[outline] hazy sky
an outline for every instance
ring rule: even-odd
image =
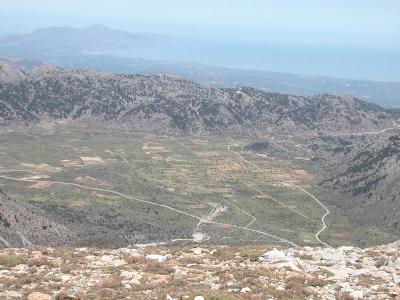
[[[232,40],[258,40],[264,42],[275,42],[287,44],[314,44],[376,47],[390,49],[400,49],[400,0],[281,0],[277,1],[263,0],[144,0],[140,1],[122,0],[0,0],[0,35],[13,33],[28,32],[38,27],[68,25],[78,27],[88,26],[96,23],[131,31],[159,32],[179,37],[202,37]]]

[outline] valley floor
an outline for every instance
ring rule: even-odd
[[[307,151],[303,151],[301,145],[282,137],[283,143],[277,145],[284,149],[288,147],[301,149],[305,155],[286,159],[281,158],[274,153],[260,154],[244,150],[245,146],[252,142],[252,138],[241,136],[187,137],[174,137],[87,126],[53,126],[46,128],[3,128],[0,132],[0,188],[6,195],[16,199],[18,203],[11,207],[3,206],[4,214],[11,220],[10,225],[0,229],[0,243],[5,247],[17,247],[37,245],[57,246],[65,244],[78,246],[121,247],[136,244],[168,245],[202,243],[209,244],[229,244],[266,243],[290,246],[306,246],[351,245],[353,240],[365,239],[364,244],[384,243],[395,240],[389,233],[372,228],[363,228],[355,230],[334,206],[329,205],[328,197],[319,191],[317,185],[320,175],[308,163]],[[24,217],[18,205],[22,205],[24,210],[40,215],[43,223],[35,224],[28,220],[38,219],[27,213]],[[265,137],[279,142],[279,136]]]

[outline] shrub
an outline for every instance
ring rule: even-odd
[[[53,267],[53,263],[46,258],[44,257],[37,257],[30,259],[28,262],[28,266],[33,267],[33,266],[37,267],[44,266]]]
[[[106,278],[105,278],[100,281],[98,286],[102,288],[107,288],[114,289],[120,287],[122,284],[122,278],[118,276],[110,276]]]
[[[151,273],[163,275],[167,275],[173,273],[174,271],[174,269],[170,266],[165,263],[151,260],[148,260],[148,261],[144,267],[144,271]]]
[[[60,267],[60,271],[65,274],[69,274],[72,270],[73,269],[71,264],[65,263],[66,262],[62,263],[61,263]]]
[[[7,267],[12,267],[25,263],[26,260],[22,257],[16,255],[12,255],[2,254],[4,255],[0,255],[0,265]]]

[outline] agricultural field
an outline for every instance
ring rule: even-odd
[[[276,159],[244,150],[243,146],[251,142],[250,138],[241,136],[185,137],[163,136],[113,129],[74,125],[48,128],[12,129],[3,128],[0,132],[0,187],[8,195],[20,201],[28,202],[45,211],[62,223],[80,226],[79,230],[90,233],[92,240],[85,236],[85,243],[92,244],[101,239],[110,245],[128,243],[142,244],[209,243],[228,244],[267,243],[302,245],[345,244],[348,237],[345,220],[341,220],[341,227],[329,228],[329,222],[334,214],[334,207],[329,207],[320,196],[316,196],[318,175],[308,167],[306,161]]]

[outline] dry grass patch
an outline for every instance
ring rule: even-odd
[[[29,247],[28,253],[31,255],[35,253],[39,252],[44,255],[48,255],[51,254],[52,251],[50,249],[43,246],[34,246],[30,248]]]
[[[149,247],[145,247],[141,250],[143,250],[143,255],[147,255],[156,253],[160,254],[164,254],[167,251],[166,248],[162,247],[152,246],[147,246]],[[169,252],[169,249],[168,250]]]
[[[61,263],[60,267],[60,271],[65,274],[67,274],[71,273],[72,269],[73,271],[72,265],[64,262],[62,263]]]
[[[114,289],[122,286],[122,277],[113,275],[103,279],[98,283],[98,287],[103,288],[105,288]]]
[[[244,259],[248,259],[251,261],[257,261],[260,256],[264,253],[272,249],[270,246],[243,246],[238,249],[239,255]]]
[[[227,294],[219,294],[221,295],[217,295],[205,296],[205,299],[207,300],[238,300],[247,299],[235,295]]]
[[[340,300],[354,300],[354,297],[351,296],[349,292],[337,292],[335,295],[335,299]]]
[[[272,270],[262,266],[252,269],[248,268],[238,269],[233,272],[234,278],[239,281],[242,281],[249,278],[257,278],[257,279],[262,276],[274,277],[274,274]]]
[[[76,293],[72,299],[71,294],[66,291],[61,291],[60,293],[55,296],[55,300],[72,300],[70,299],[79,300],[83,300],[88,298],[81,292],[80,291],[77,295]]]
[[[237,249],[234,249],[226,247],[221,247],[217,249],[216,249],[213,254],[216,257],[220,260],[231,260],[235,258],[237,251],[238,253]]]
[[[139,269],[145,272],[149,273],[162,275],[166,275],[170,274],[174,272],[174,268],[170,266],[165,262],[159,262],[155,260],[145,258],[144,256],[126,255],[121,258],[129,265],[133,265],[134,269],[138,270]]]
[[[113,298],[115,295],[115,291],[112,289],[108,288],[104,288],[99,291],[98,292],[96,296],[100,298],[101,299],[113,299]]]
[[[187,255],[189,256],[184,256],[178,259],[179,264],[187,265],[198,264],[196,265],[203,264],[203,258],[201,257],[193,256]]]
[[[312,287],[319,286],[323,286],[328,283],[324,280],[317,277],[313,277],[301,274],[295,274],[286,278],[287,281],[285,285],[286,293],[292,296],[294,300],[298,298],[295,297],[306,297],[313,296],[313,292],[307,287],[314,286]]]
[[[174,268],[168,265],[167,263],[155,261],[153,260],[147,260],[147,262],[144,267],[143,271],[150,273],[162,275],[166,275],[170,274],[174,272]]]
[[[368,249],[365,253],[366,256],[369,257],[373,258],[380,257],[381,255],[379,251],[369,250]]]
[[[120,257],[122,259],[128,264],[131,265],[146,264],[147,261],[145,257],[137,255],[122,254]]]
[[[321,284],[317,284],[320,281],[317,281],[318,277],[314,277],[310,275],[298,273],[294,273],[294,274],[288,276],[286,279],[289,283],[291,282],[300,283],[303,285],[313,285],[310,283],[313,283],[318,285],[319,286]]]
[[[358,277],[358,279],[357,284],[361,286],[368,287],[374,285],[384,286],[386,282],[383,279],[370,276],[366,275],[362,275]]]
[[[3,279],[1,283],[6,287],[10,288],[11,287],[20,289],[24,286],[30,284],[34,282],[41,282],[41,277],[33,276],[31,274],[27,275],[23,274],[15,277]]]
[[[8,254],[3,254],[1,255],[0,256],[0,265],[8,268],[13,267],[18,265],[23,264],[26,262],[26,259],[20,256]]]
[[[309,286],[318,287],[322,287],[328,284],[328,283],[325,279],[318,277],[310,277],[312,278],[308,278],[306,284]]]
[[[27,263],[29,267],[35,267],[46,266],[50,268],[54,266],[54,264],[49,260],[45,257],[37,257],[30,259]]]
[[[158,286],[160,285],[153,284],[148,282],[144,282],[133,286],[132,289],[135,292],[139,292],[149,290],[155,290],[160,287]]]
[[[55,247],[53,253],[58,256],[66,257],[71,256],[74,250],[74,248],[67,246],[65,246]]]

